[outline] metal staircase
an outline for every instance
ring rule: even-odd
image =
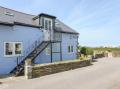
[[[40,38],[39,40],[34,42],[25,52],[24,50],[24,56],[21,56],[17,57],[17,66],[9,73],[14,75],[17,76],[21,75],[25,72],[23,71],[24,69],[25,60],[30,59],[32,60],[32,63],[38,55],[50,44],[50,41],[42,41],[41,43]]]

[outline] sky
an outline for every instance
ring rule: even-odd
[[[76,30],[80,33],[79,38],[79,44],[83,46],[89,46],[93,47],[100,46],[120,46],[120,5],[120,0],[0,0],[0,6],[6,7],[9,8],[23,12],[31,14],[36,15],[43,12],[44,13],[45,13],[56,16],[59,19],[66,24],[72,28]]]

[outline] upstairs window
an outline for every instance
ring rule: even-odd
[[[47,30],[51,30],[52,28],[52,20],[47,18],[44,18],[44,29]]]
[[[5,42],[4,45],[4,55],[9,57],[10,56],[18,56],[22,54],[22,42]]]

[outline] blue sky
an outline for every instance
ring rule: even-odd
[[[80,45],[89,46],[120,46],[120,6],[120,0],[0,0],[0,6],[2,6],[20,11],[36,15],[42,12],[54,15],[59,19],[71,27],[76,30],[80,33],[79,40]]]

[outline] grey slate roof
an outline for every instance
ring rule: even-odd
[[[6,8],[0,6],[0,24],[6,24],[6,25],[10,24],[8,25],[21,24],[19,25],[23,24],[29,26],[35,27],[39,27],[39,21],[37,20],[33,20],[34,17],[36,17],[36,15],[32,15],[24,13],[10,9]],[[78,32],[77,32],[63,23],[57,19],[56,20],[55,31],[59,32],[72,33],[78,34]]]
[[[55,31],[60,32],[68,33],[72,33],[79,34],[78,32],[66,25],[62,22],[60,20],[56,19],[56,22]]]

